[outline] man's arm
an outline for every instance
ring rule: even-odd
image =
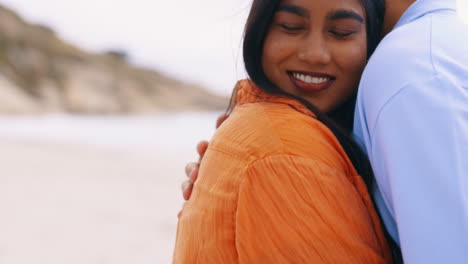
[[[363,120],[359,125],[366,126],[363,130],[367,130],[366,147],[371,160],[377,181],[385,203],[397,224],[398,233],[405,263],[468,263],[468,89],[436,76],[427,81],[405,86],[379,109],[361,109]],[[365,119],[372,116],[377,120]]]

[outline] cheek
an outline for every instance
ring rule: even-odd
[[[364,40],[354,42],[341,48],[337,57],[338,59],[337,63],[343,72],[346,76],[346,79],[351,80],[355,80],[355,79],[359,80],[363,70],[366,64],[367,58],[367,43],[364,38]]]
[[[266,74],[269,75],[268,77],[274,79],[274,76],[271,76],[272,74],[276,74],[282,71],[280,67],[282,62],[286,60],[291,52],[292,48],[292,43],[281,37],[274,32],[270,31],[267,35],[265,39],[263,50],[262,59],[262,65]]]

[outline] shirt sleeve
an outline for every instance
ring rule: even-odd
[[[361,263],[384,263],[379,242],[374,232],[372,221],[361,198],[345,175],[318,161],[294,156],[280,155],[261,159],[250,166],[245,173],[239,194],[236,218],[236,246],[240,263]]]
[[[370,143],[367,147],[382,196],[396,223],[400,242],[405,263],[467,263],[468,259],[468,96],[466,88],[437,76],[426,81],[405,86],[381,108],[374,126],[370,132]],[[366,112],[366,116],[372,116],[376,113]]]

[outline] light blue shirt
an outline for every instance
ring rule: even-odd
[[[456,15],[456,0],[417,0],[404,14],[392,32],[385,37],[370,60],[363,75],[358,96],[355,120],[355,138],[364,146],[372,164],[377,183],[373,194],[387,230],[401,247],[405,263],[451,263],[468,263],[468,27]]]

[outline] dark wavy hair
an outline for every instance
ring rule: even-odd
[[[276,94],[290,97],[302,103],[316,115],[318,119],[331,130],[338,140],[357,171],[365,183],[370,194],[375,183],[369,160],[357,143],[353,139],[351,134],[353,126],[355,103],[356,105],[356,94],[336,109],[328,113],[323,113],[316,108],[313,104],[302,98],[285,92],[271,82],[266,75],[262,66],[262,57],[265,38],[273,19],[275,13],[280,3],[280,0],[254,0],[247,21],[245,28],[243,46],[243,57],[246,70],[249,77],[255,85],[265,92],[271,94]],[[385,0],[360,0],[366,14],[367,46],[368,58],[374,52],[381,38],[381,31],[383,24],[385,9]],[[387,239],[392,248],[395,262],[400,264],[401,260],[401,255],[399,249],[386,232]]]

